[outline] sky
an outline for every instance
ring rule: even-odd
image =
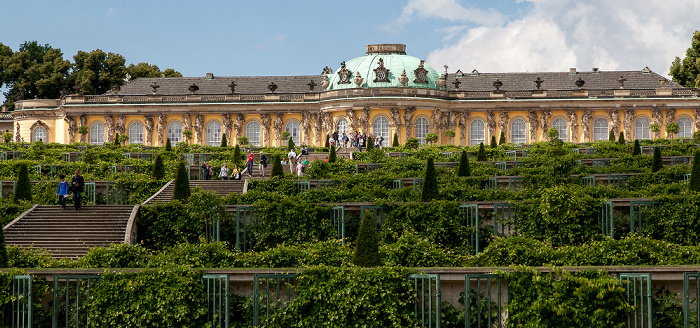
[[[98,49],[123,55],[128,63],[149,62],[163,69],[174,68],[186,76],[203,76],[208,72],[223,76],[308,75],[320,74],[325,65],[337,70],[340,62],[364,55],[368,43],[402,43],[407,45],[407,53],[425,60],[441,73],[448,64],[448,71],[513,72],[567,71],[574,67],[581,71],[596,67],[602,70],[640,70],[646,66],[663,75],[668,75],[670,63],[677,56],[683,57],[695,30],[700,29],[700,0],[382,0],[378,1],[280,0],[252,1],[212,0],[196,1],[120,0],[62,1],[6,0],[0,7],[4,13],[0,19],[0,42],[15,50],[25,41],[36,41],[62,50],[65,58],[71,59],[77,52]]]

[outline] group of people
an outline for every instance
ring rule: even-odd
[[[384,139],[380,132],[375,138],[372,134],[367,135],[366,133],[362,134],[358,132],[353,132],[348,136],[344,131],[341,136],[336,130],[331,136],[329,140],[329,146],[335,146],[339,148],[347,148],[349,143],[351,147],[356,147],[361,153],[362,148],[366,148],[367,144],[368,138],[372,138],[374,147],[381,149],[383,146]]]
[[[248,173],[248,177],[253,177],[253,169],[255,158],[249,149],[246,158],[246,167],[241,171],[238,164],[234,164],[233,169],[229,168],[225,161],[219,171],[218,178],[223,180],[227,180],[231,179],[239,181],[244,173]],[[203,173],[203,178],[206,180],[210,180],[215,174],[213,167],[206,162],[204,162],[200,168]],[[265,156],[261,150],[258,168],[260,172],[261,177],[265,177],[265,168],[268,166],[266,154]]]
[[[84,189],[84,178],[80,175],[80,171],[76,169],[75,174],[69,184],[65,179],[65,175],[61,174],[59,177],[60,181],[58,185],[57,191],[57,195],[59,199],[59,203],[64,211],[66,208],[66,200],[70,195],[71,191],[73,193],[73,197],[75,210],[81,210],[81,196]]]

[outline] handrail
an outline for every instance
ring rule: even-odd
[[[4,225],[3,230],[6,230],[11,226],[26,216],[31,212],[37,207],[40,205],[38,204],[36,204],[31,207],[31,208],[24,212],[22,214],[12,221],[5,226]]]
[[[169,186],[174,182],[174,180],[170,180],[157,192],[154,194],[152,196],[142,203],[142,205],[146,205],[155,198]]]
[[[132,240],[133,234],[134,224],[139,212],[140,204],[136,204],[132,210],[132,211],[128,220],[125,232],[124,241],[125,244],[130,245],[132,244]]]

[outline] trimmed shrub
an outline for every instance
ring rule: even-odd
[[[166,140],[165,151],[170,152],[172,149],[171,142],[169,138],[166,138]]]
[[[153,172],[152,170],[152,175],[154,179],[161,180],[165,177],[165,169],[162,156],[161,154],[157,154],[154,161]]]
[[[241,147],[237,144],[236,144],[233,151],[233,160],[234,164],[239,164],[241,163],[242,155],[240,148]]]
[[[174,190],[173,199],[181,201],[185,203],[190,196],[189,178],[186,170],[185,169],[185,165],[183,161],[180,161],[178,164],[175,183]]]
[[[641,155],[641,147],[639,141],[640,140],[635,139],[634,143],[634,147],[633,150],[632,155],[636,156]]]
[[[495,149],[496,147],[497,149],[497,143],[496,136],[492,136],[491,139],[490,147]]]
[[[16,184],[14,196],[14,202],[18,204],[21,200],[25,200],[32,201],[32,187],[29,178],[27,164],[21,164],[19,168],[17,184]]]
[[[330,144],[329,140],[330,138],[329,134],[326,135],[325,143],[325,147],[328,148],[329,148]]]
[[[284,176],[283,168],[281,162],[280,157],[281,156],[277,155],[273,157],[273,164],[272,168],[271,177],[280,177],[280,178]]]
[[[663,166],[662,159],[661,150],[659,147],[655,147],[654,149],[652,167],[652,172],[656,172],[660,170]]]
[[[116,132],[114,137],[114,141],[113,141],[115,146],[121,146],[120,140],[120,136],[118,132]]]
[[[395,133],[394,136],[393,140],[392,147],[397,147],[401,146],[399,144],[399,139],[398,134]]]
[[[485,148],[483,142],[479,144],[481,145],[480,146],[478,152],[477,151],[477,156],[476,160],[479,161],[487,161],[487,158]]]
[[[616,141],[614,131],[611,129],[610,128],[609,135],[609,141],[614,142]]]
[[[462,151],[462,152],[458,169],[458,176],[469,176],[471,175],[467,153],[466,151]]]
[[[366,143],[366,149],[368,152],[374,148],[374,141],[372,137],[368,137]]]
[[[331,146],[330,149],[330,151],[328,159],[328,163],[335,163],[337,159],[336,150],[335,146]]]
[[[421,200],[423,202],[425,202],[439,198],[439,192],[436,173],[435,170],[433,157],[430,158],[428,158],[425,176],[422,189]]]
[[[363,267],[377,267],[382,265],[379,253],[379,242],[377,232],[375,226],[375,220],[371,211],[366,211],[361,223],[358,235],[354,254],[351,262],[355,265]]]
[[[220,147],[225,148],[228,146],[227,141],[228,143],[227,139],[228,139],[226,134],[224,133],[223,132],[222,137]]]
[[[292,137],[290,136],[288,140],[287,147],[287,151],[290,151],[294,149],[295,148],[295,144]]]
[[[406,139],[405,148],[415,149],[419,147],[419,141],[417,138],[413,137]]]
[[[506,138],[504,130],[503,132],[502,130],[500,134],[499,145],[503,145],[506,144]]]
[[[626,143],[625,139],[624,134],[621,130],[619,133],[618,143],[621,145],[624,145]]]
[[[689,182],[689,190],[698,192],[699,190],[700,192],[700,151],[697,151],[694,156],[693,161],[690,179]]]

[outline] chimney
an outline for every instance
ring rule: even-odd
[[[214,79],[214,77],[213,73],[206,73],[206,77],[204,77],[208,80],[210,80]]]
[[[595,67],[593,69],[592,67],[592,72],[595,73],[599,73],[599,68]]]
[[[576,68],[570,68],[569,73],[570,75],[574,75],[577,74]]]

